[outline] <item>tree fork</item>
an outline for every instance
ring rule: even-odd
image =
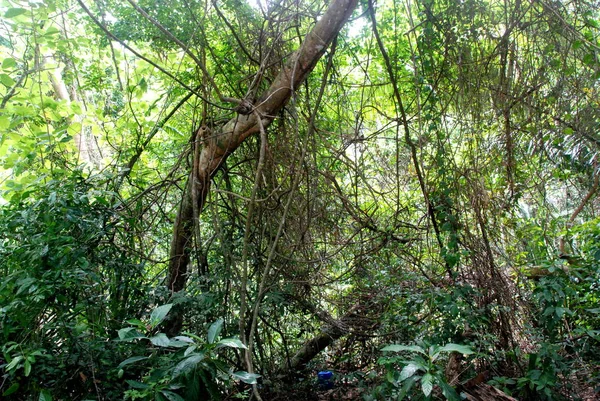
[[[171,243],[168,282],[168,286],[172,294],[184,289],[187,277],[187,269],[190,259],[190,251],[194,229],[194,209],[201,212],[205,204],[210,187],[210,181],[229,155],[235,151],[249,136],[260,132],[259,117],[265,129],[273,121],[278,112],[283,108],[294,92],[307,77],[354,10],[359,0],[333,0],[327,10],[306,37],[301,46],[290,58],[268,89],[253,106],[253,112],[249,114],[238,114],[223,126],[218,133],[202,136],[203,144],[198,160],[193,163],[198,169],[190,174],[174,225],[173,235]]]

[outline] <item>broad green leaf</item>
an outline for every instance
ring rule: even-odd
[[[161,393],[167,400],[172,401],[184,401],[186,400],[179,395],[173,392],[165,390],[162,390]]]
[[[166,304],[161,306],[160,306],[153,310],[150,317],[150,321],[149,323],[152,328],[156,327],[159,324],[163,321],[171,309],[173,305],[174,304]]]
[[[158,333],[158,334],[154,336],[149,338],[152,344],[159,347],[166,347],[170,346],[170,339],[163,333]]]
[[[195,345],[190,345],[184,352],[184,356],[188,356],[189,355],[196,350],[197,346],[194,344]]]
[[[461,401],[460,397],[452,386],[449,385],[445,380],[439,379],[437,382],[441,388],[442,390],[443,395],[445,396],[448,401]]]
[[[146,389],[150,387],[149,385],[137,381],[131,380],[126,380],[126,383],[128,383],[130,387],[134,388],[135,389]]]
[[[217,343],[218,347],[227,347],[234,348],[247,349],[247,348],[239,339],[235,338],[227,338],[221,340]]]
[[[175,340],[184,342],[189,343],[194,343],[194,340],[191,338],[187,336],[177,336],[173,338]]]
[[[173,371],[173,377],[176,377],[182,374],[184,374],[194,369],[200,361],[201,362],[204,358],[204,354],[192,354],[192,355],[178,363],[175,367]]]
[[[469,346],[450,343],[442,347],[437,351],[442,352],[457,352],[464,355],[470,355],[474,353],[474,352]]]
[[[117,368],[123,368],[123,367],[136,362],[139,361],[144,360],[149,358],[145,356],[135,356],[127,359],[120,363]]]
[[[25,377],[28,377],[30,375],[32,366],[29,360],[25,360],[24,367],[24,373]]]
[[[219,319],[210,325],[208,332],[208,340],[209,344],[210,344],[214,343],[216,339],[219,335],[222,329],[224,321],[222,318]]]
[[[10,395],[14,393],[19,389],[20,385],[19,383],[13,383],[9,388],[2,393],[2,396],[6,396]]]
[[[40,393],[38,400],[39,401],[51,401],[54,399],[48,390],[42,390]]]
[[[127,328],[123,328],[118,331],[118,335],[120,340],[127,340],[139,338],[146,338],[133,327],[129,327]]]
[[[81,132],[82,128],[82,127],[81,123],[80,123],[74,122],[76,123],[72,123],[68,126],[67,131],[69,134],[73,136],[78,134]]]
[[[424,370],[423,367],[418,364],[411,362],[403,368],[400,374],[399,381],[403,381],[410,377],[411,377],[419,370]]]
[[[383,351],[398,352],[405,351],[416,352],[421,354],[425,354],[425,352],[423,348],[419,346],[415,345],[407,345],[393,344],[385,347],[380,350]]]
[[[12,359],[10,363],[6,366],[6,370],[9,371],[15,368],[24,358],[23,356],[19,355]]]
[[[125,322],[131,325],[136,326],[140,328],[145,328],[145,324],[141,321],[138,319],[129,319]]]
[[[421,379],[421,385],[423,393],[426,397],[429,397],[433,389],[433,377],[431,374],[427,373]]]
[[[420,377],[421,376],[415,375],[403,382],[403,385],[398,394],[397,400],[401,400],[405,398],[408,393],[409,393],[413,386]]]
[[[23,8],[11,8],[7,10],[4,15],[5,18],[13,18],[20,15],[24,14],[27,10]]]
[[[14,67],[17,65],[16,61],[12,58],[5,58],[2,63],[2,68],[5,69],[9,69]]]
[[[232,377],[241,381],[248,384],[256,384],[259,377],[261,377],[260,375],[252,373],[249,373],[245,371],[240,371],[232,373]]]
[[[7,116],[4,115],[0,116],[0,130],[6,130],[9,128],[10,124],[10,118]]]
[[[189,343],[173,339],[169,339],[168,347],[180,348],[187,347],[189,346]]]
[[[0,83],[1,83],[7,87],[12,87],[15,83],[15,82],[9,75],[5,74],[0,74]]]
[[[44,35],[49,36],[55,35],[56,34],[60,32],[61,31],[57,28],[53,26],[52,26],[48,28],[44,34]]]

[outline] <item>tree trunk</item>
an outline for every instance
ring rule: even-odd
[[[186,283],[190,258],[191,241],[194,230],[194,209],[198,213],[203,209],[210,187],[210,181],[227,157],[237,149],[249,136],[260,132],[259,115],[265,128],[272,122],[277,114],[285,105],[293,93],[303,82],[354,10],[358,0],[333,0],[327,10],[304,40],[299,50],[294,53],[268,89],[257,102],[239,113],[214,134],[205,127],[201,127],[198,138],[202,143],[202,149],[194,165],[195,170],[190,175],[176,219],[171,244],[168,283],[171,294],[183,290]],[[243,99],[246,105],[251,100]]]

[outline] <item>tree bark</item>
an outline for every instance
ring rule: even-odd
[[[203,210],[210,187],[210,181],[227,157],[232,153],[250,136],[259,132],[260,128],[257,115],[261,117],[262,125],[266,128],[285,105],[295,90],[301,85],[350,16],[357,4],[358,0],[333,0],[328,9],[304,40],[300,48],[293,54],[265,93],[253,104],[249,104],[250,99],[245,99],[241,104],[252,107],[242,110],[221,128],[219,132],[213,133],[202,127],[198,137],[202,142],[202,150],[194,165],[195,170],[190,174],[176,218],[171,244],[168,283],[171,294],[183,290],[187,279],[187,270],[190,259],[191,240],[194,232],[194,208],[199,212]]]

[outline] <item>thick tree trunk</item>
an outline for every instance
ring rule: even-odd
[[[210,180],[229,155],[237,149],[246,138],[261,131],[257,118],[261,117],[263,127],[267,127],[290,98],[292,94],[303,82],[352,13],[359,0],[333,0],[326,12],[307,36],[299,50],[294,53],[273,82],[270,87],[250,109],[245,115],[241,113],[224,125],[218,133],[211,133],[205,127],[201,128],[202,149],[194,168],[183,196],[175,223],[171,245],[168,284],[172,293],[180,291],[185,287],[187,276],[187,269],[190,258],[191,239],[194,231],[194,208],[199,212],[203,209],[210,186]]]

